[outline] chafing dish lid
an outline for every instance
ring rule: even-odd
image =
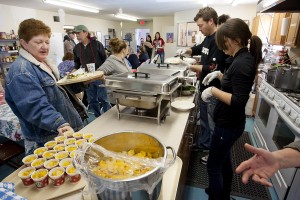
[[[125,72],[127,73],[122,73],[117,75],[111,76],[106,77],[106,81],[105,82],[106,86],[112,89],[113,90],[123,90],[134,91],[153,92],[158,94],[162,94],[170,92],[173,88],[178,86],[178,77],[156,74],[143,73],[139,72],[135,73],[131,73]]]

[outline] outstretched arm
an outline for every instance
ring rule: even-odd
[[[246,143],[245,146],[246,150],[255,154],[253,157],[241,163],[236,169],[237,174],[243,172],[242,181],[243,183],[247,184],[250,177],[252,176],[252,180],[258,183],[269,187],[273,185],[267,180],[272,177],[279,169],[292,167],[296,167],[300,166],[300,152],[291,148],[287,148],[280,150],[272,152],[259,148],[256,148]]]

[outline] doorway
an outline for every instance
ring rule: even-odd
[[[150,29],[135,29],[135,45],[136,43],[134,51],[137,52],[138,47],[141,45],[141,38],[145,39],[143,40],[146,41],[146,36],[150,34]]]

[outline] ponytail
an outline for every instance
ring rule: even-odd
[[[254,35],[253,35],[250,40],[250,44],[249,51],[255,59],[255,67],[257,71],[258,66],[262,59],[262,42],[260,38],[258,36]]]

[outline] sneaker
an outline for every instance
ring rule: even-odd
[[[201,163],[206,165],[207,163],[207,159],[208,161],[209,154],[207,154],[207,155],[201,158]]]

